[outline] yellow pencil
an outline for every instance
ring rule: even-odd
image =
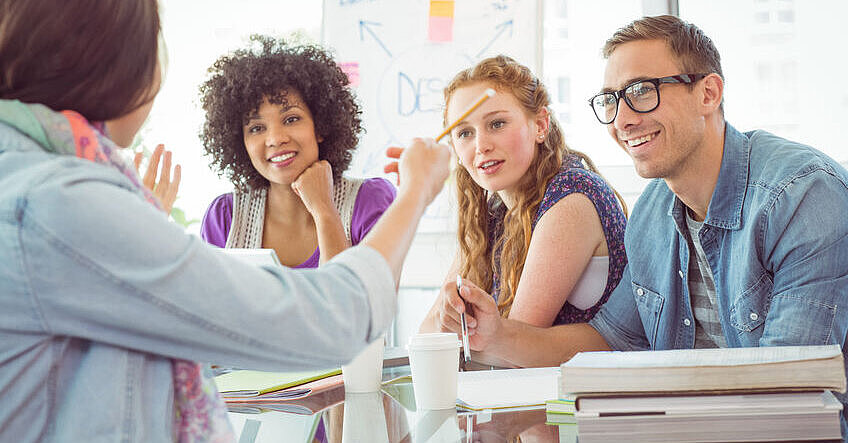
[[[470,114],[489,98],[495,95],[495,90],[491,88],[487,88],[477,101],[457,119],[447,127],[444,130],[440,135],[435,138],[436,144],[443,138],[450,133],[450,131],[466,118]]]

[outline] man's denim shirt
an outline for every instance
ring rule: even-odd
[[[718,315],[729,347],[840,344],[844,351],[848,317],[848,171],[821,152],[760,130],[742,134],[727,124],[720,174],[699,236],[715,279]],[[687,283],[689,254],[684,204],[674,195],[663,180],[655,180],[649,184],[635,206],[624,237],[629,264],[617,289],[590,323],[615,350],[656,350],[694,348],[695,324]],[[845,395],[836,395],[845,404]]]

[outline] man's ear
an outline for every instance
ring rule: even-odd
[[[712,73],[705,77],[702,82],[703,98],[702,104],[708,114],[709,113],[718,110],[722,102],[723,96],[723,82],[722,77],[715,73]]]

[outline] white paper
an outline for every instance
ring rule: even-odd
[[[560,372],[558,366],[548,368],[531,368],[460,372],[458,379],[458,404],[475,410],[537,406],[544,407],[545,401],[557,398],[557,378]]]

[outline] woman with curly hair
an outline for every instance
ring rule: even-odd
[[[489,87],[498,93],[451,131],[451,141],[461,166],[456,169],[459,215],[458,230],[459,252],[436,301],[421,327],[422,331],[460,331],[459,310],[465,310],[457,293],[456,276],[460,275],[468,286],[478,285],[493,297],[502,316],[542,327],[590,320],[619,282],[626,263],[623,243],[625,223],[624,203],[598,172],[589,157],[566,146],[560,126],[548,111],[549,96],[545,86],[527,68],[505,55],[483,60],[473,67],[458,73],[445,90],[444,121],[453,121]],[[471,348],[484,354],[474,353],[474,359],[505,366],[528,366],[531,362],[516,361],[509,352],[499,353],[494,349],[483,349],[484,344],[471,336]]]
[[[251,40],[258,47],[238,50],[217,60],[210,69],[211,77],[201,86],[201,102],[207,116],[201,135],[205,153],[212,158],[212,165],[235,185],[235,191],[219,196],[210,205],[202,221],[201,235],[205,241],[220,247],[235,248],[273,248],[286,267],[314,268],[363,239],[396,196],[394,187],[384,179],[349,179],[341,175],[349,166],[361,129],[360,110],[348,86],[348,79],[326,51],[314,45],[294,45],[265,36],[252,36]]]

